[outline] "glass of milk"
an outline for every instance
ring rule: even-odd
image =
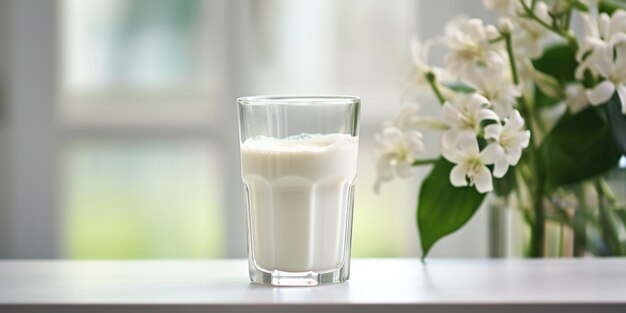
[[[352,96],[255,96],[237,99],[240,127],[240,145],[247,217],[249,273],[252,282],[286,286],[307,286],[341,282],[349,279],[354,183],[357,171],[358,129],[360,98]]]

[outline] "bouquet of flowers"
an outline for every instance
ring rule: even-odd
[[[626,153],[626,10],[626,3],[586,0],[555,0],[547,2],[534,0],[483,0],[483,5],[498,16],[498,25],[486,25],[482,20],[462,17],[453,19],[446,27],[444,37],[433,40],[412,40],[410,49],[418,84],[427,88],[435,95],[441,106],[441,117],[420,115],[420,105],[413,104],[403,107],[392,122],[386,123],[375,139],[378,151],[376,193],[381,188],[381,184],[396,177],[405,178],[412,176],[413,167],[431,165],[432,169],[420,187],[417,211],[417,221],[424,258],[438,240],[462,227],[481,205],[487,193],[493,193],[516,202],[523,211],[530,229],[529,257],[543,256],[546,221],[558,207],[552,199],[565,188],[583,188],[573,192],[580,204],[588,202],[586,188],[591,188],[598,205],[595,216],[604,246],[612,255],[625,254],[626,248],[617,228],[625,225],[616,225],[614,216],[626,216],[625,209],[615,207],[611,192],[601,175],[618,166],[619,159]],[[440,158],[423,159],[424,147],[421,130],[441,131]],[[444,57],[445,69],[429,65],[428,53],[432,44],[442,44],[448,49]],[[566,215],[564,222],[577,232],[586,232],[586,226],[577,227],[575,217]],[[573,24],[578,24],[584,31],[574,32]]]

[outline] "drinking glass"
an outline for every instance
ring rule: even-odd
[[[346,281],[349,277],[354,189],[354,182],[357,172],[358,128],[359,120],[360,98],[352,96],[254,96],[237,99],[240,130],[241,167],[247,213],[249,275],[252,282],[284,286],[308,286]]]

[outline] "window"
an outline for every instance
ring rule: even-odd
[[[219,103],[220,50],[219,29],[216,20],[217,2],[192,0],[99,0],[95,1],[63,0],[61,13],[62,65],[60,116],[64,136],[61,158],[63,229],[65,252],[69,258],[198,258],[224,256],[226,243],[223,174],[218,168],[227,158],[219,148],[221,139],[211,130],[220,128]]]
[[[239,166],[235,98],[243,95],[291,93],[335,93],[359,95],[362,99],[360,149],[354,219],[353,256],[360,257],[416,256],[419,248],[414,221],[417,185],[426,172],[420,170],[411,181],[396,181],[384,186],[382,195],[374,195],[372,189],[375,178],[373,136],[385,119],[390,119],[405,92],[410,68],[408,45],[411,35],[433,36],[431,28],[440,29],[447,18],[463,10],[459,0],[442,0],[442,5],[420,15],[420,1],[406,0],[387,2],[375,0],[276,0],[258,1],[236,0],[61,0],[46,2],[11,1],[12,36],[8,36],[14,58],[13,111],[12,149],[15,198],[10,214],[11,256],[23,257],[118,258],[174,258],[241,257],[245,255],[245,220]],[[448,255],[476,254],[460,241],[447,247]]]

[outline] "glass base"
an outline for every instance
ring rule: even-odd
[[[249,276],[250,274],[250,280],[255,283],[267,284],[275,286],[315,286],[327,284],[341,283],[349,279],[349,265],[346,264],[334,270],[321,272],[314,271],[300,272],[288,272],[276,270],[268,271],[262,269],[253,264],[250,267]]]

